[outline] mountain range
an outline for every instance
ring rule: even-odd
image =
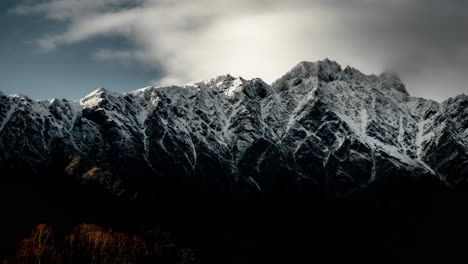
[[[268,193],[277,192],[296,193],[319,192],[334,196],[344,196],[375,186],[384,185],[396,177],[412,181],[429,180],[449,188],[463,188],[468,180],[468,95],[460,95],[440,103],[430,100],[410,96],[405,86],[396,74],[387,71],[378,75],[367,75],[349,66],[342,68],[338,63],[327,59],[316,62],[301,62],[271,85],[257,78],[251,80],[225,75],[209,80],[183,86],[149,87],[122,94],[100,88],[77,102],[61,99],[36,101],[22,95],[0,95],[0,169],[6,178],[25,174],[32,176],[59,172],[80,182],[96,184],[118,196],[132,199],[153,198],[159,195],[181,192],[237,193]]]

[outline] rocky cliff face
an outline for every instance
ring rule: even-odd
[[[410,96],[396,74],[366,75],[351,67],[343,69],[336,62],[325,60],[316,62],[301,62],[270,86],[259,79],[247,80],[226,75],[211,80],[179,87],[149,87],[124,94],[119,94],[100,88],[78,102],[63,100],[35,101],[23,96],[7,96],[0,93],[0,168],[6,175],[25,170],[31,173],[53,169],[58,170],[87,182],[96,182],[119,195],[134,197],[139,195],[152,196],[164,192],[198,190],[218,192],[259,192],[324,190],[339,195],[363,189],[375,183],[384,182],[395,175],[416,179],[433,178],[448,186],[456,187],[465,184],[468,178],[468,96],[461,95],[441,103]]]

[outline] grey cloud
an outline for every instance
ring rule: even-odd
[[[24,1],[9,11],[10,12],[23,15],[38,14],[44,14],[47,18],[55,20],[70,20],[95,14],[106,12],[114,12],[122,9],[135,7],[144,2],[144,0],[67,0],[44,0],[40,1]]]
[[[349,64],[368,73],[378,73],[386,69],[398,72],[407,83],[408,88],[413,95],[432,98],[440,101],[446,98],[468,90],[468,35],[465,30],[468,26],[468,1],[460,0],[438,1],[434,0],[390,1],[350,0],[318,0],[314,1],[296,0],[289,1],[269,0],[252,1],[204,0],[52,0],[36,4],[24,2],[16,7],[13,12],[24,15],[39,14],[53,20],[61,21],[67,26],[65,32],[48,32],[38,41],[46,50],[79,42],[91,38],[109,35],[123,36],[133,43],[135,50],[114,50],[110,48],[96,51],[95,58],[120,61],[133,60],[149,65],[153,64],[163,68],[167,75],[157,81],[162,84],[193,81],[211,77],[218,74],[230,73],[247,77],[260,77],[271,83],[296,63],[303,60],[316,60],[329,57],[345,65]]]
[[[429,97],[440,101],[463,92],[468,92],[468,49],[468,35],[465,30],[468,26],[468,17],[465,13],[468,9],[468,1],[450,1],[415,0],[411,1],[403,1],[375,3],[366,8],[361,6],[362,11],[354,10],[347,10],[350,15],[345,22],[356,27],[352,32],[355,37],[348,36],[351,42],[359,43],[362,50],[366,50],[372,54],[380,54],[382,67],[398,72],[407,83],[412,93],[418,96]],[[362,43],[363,38],[369,42]]]

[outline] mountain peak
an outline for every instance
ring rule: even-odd
[[[329,82],[338,79],[342,70],[340,65],[336,62],[328,59],[323,60],[314,62],[304,61],[300,62],[289,71],[283,76],[272,84],[273,89],[278,92],[291,89],[296,90],[296,92],[303,94],[308,92],[311,85],[307,85],[309,88],[305,87],[300,84],[320,81],[325,82]]]
[[[91,93],[102,94],[109,93],[109,91],[103,87],[98,87],[98,89],[97,89],[93,92]]]
[[[146,86],[148,87],[145,87],[132,91],[128,93],[124,93],[127,94],[133,95],[137,96],[141,96],[144,95],[149,91],[153,90],[156,87],[150,86]]]
[[[311,74],[319,78],[321,78],[325,77],[327,81],[331,74],[332,75],[336,75],[336,74],[341,72],[342,71],[341,67],[336,61],[332,61],[327,58],[328,59],[321,60],[314,62],[303,61],[301,62],[292,69],[294,70],[298,70],[306,74]]]
[[[29,98],[25,95],[21,93],[19,94],[11,94],[10,97],[22,99],[29,100]]]
[[[237,78],[235,77],[228,73],[228,74],[221,75],[216,77],[215,79],[218,80],[233,80]]]
[[[87,95],[83,98],[83,99],[91,97],[99,96],[104,94],[108,94],[109,92],[108,90],[102,87],[98,87],[98,88]]]
[[[379,75],[379,77],[383,82],[384,84],[390,88],[393,88],[402,93],[409,95],[408,91],[407,91],[405,86],[398,75],[397,74],[397,73],[390,71],[385,71]]]
[[[49,105],[53,106],[54,105],[56,106],[61,104],[61,100],[57,98],[52,98],[48,100],[49,104]]]
[[[303,78],[316,77],[322,81],[330,81],[335,80],[338,76],[338,74],[342,71],[341,66],[336,62],[328,59],[324,59],[326,60],[321,60],[314,62],[303,61],[294,67],[291,71],[286,74],[291,74],[291,77],[298,77]]]
[[[89,94],[82,99],[80,100],[80,104],[85,108],[91,108],[96,106],[100,106],[101,102],[105,101],[112,92],[110,92],[106,89],[102,87],[99,87],[99,88]]]
[[[343,71],[345,74],[354,76],[355,75],[362,75],[364,74],[357,69],[348,65],[348,67],[347,65]]]

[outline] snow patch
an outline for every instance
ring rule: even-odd
[[[231,97],[237,94],[242,91],[243,87],[243,83],[241,79],[239,78],[238,78],[233,81],[232,82],[230,86],[224,91],[224,94],[229,97]]]
[[[0,132],[1,132],[9,121],[10,121],[11,117],[16,110],[17,105],[13,104],[12,104],[9,109],[6,115],[2,121],[2,124],[0,126]]]
[[[361,129],[362,133],[364,133],[365,135],[367,127],[368,123],[368,116],[367,111],[366,109],[362,109],[360,112],[361,124]]]
[[[416,155],[418,159],[422,166],[428,170],[433,174],[436,174],[432,168],[427,164],[423,161],[422,156],[423,147],[423,143],[430,138],[430,134],[426,134],[424,133],[425,125],[431,120],[424,120],[426,121],[421,121],[417,124],[418,128],[416,135],[415,143],[416,147]]]
[[[250,182],[254,184],[257,189],[257,190],[261,192],[261,188],[259,184],[255,181],[253,177],[249,176],[249,178],[248,178]]]

